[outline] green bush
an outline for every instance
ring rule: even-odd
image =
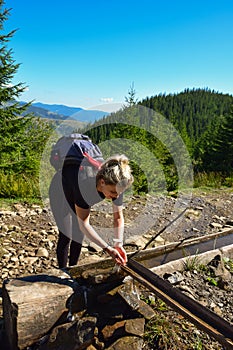
[[[0,172],[0,194],[1,198],[39,198],[40,194],[38,182],[37,178],[34,176],[27,175],[23,174],[13,174],[15,173],[5,174],[4,172]]]

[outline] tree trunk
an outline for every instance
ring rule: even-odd
[[[8,281],[4,281],[3,288],[3,310],[5,323],[6,335],[9,349],[14,350],[19,349],[23,349],[31,345],[37,341],[52,328],[55,324],[59,324],[59,319],[67,315],[68,311],[68,301],[70,297],[74,292],[77,287],[77,283],[72,280],[69,275],[61,270],[55,269],[47,272],[48,273],[19,278]]]

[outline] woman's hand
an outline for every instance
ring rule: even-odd
[[[127,256],[125,251],[123,247],[118,247],[112,248],[114,247],[107,246],[105,249],[106,252],[115,260],[118,265],[126,265],[127,261]]]
[[[118,251],[120,255],[123,260],[123,265],[126,265],[127,261],[127,255],[125,249],[121,246],[115,246],[114,248]]]

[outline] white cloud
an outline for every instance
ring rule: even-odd
[[[114,99],[110,97],[105,97],[107,98],[101,98],[100,101],[106,103],[112,103]]]
[[[122,107],[123,109],[123,103],[107,103],[103,104],[91,107],[92,108],[88,108],[88,110],[98,110],[111,113],[111,112],[115,112],[121,109]]]

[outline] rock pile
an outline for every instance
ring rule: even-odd
[[[25,349],[42,350],[58,350],[77,349],[98,350],[102,349],[115,350],[141,350],[144,342],[143,337],[145,330],[145,323],[156,315],[152,308],[139,298],[137,291],[131,281],[122,284],[122,276],[111,267],[104,272],[96,270],[95,275],[100,283],[93,284],[93,271],[89,270],[90,276],[86,271],[81,275],[81,279],[72,280],[68,274],[60,270],[50,271],[45,274],[15,279],[5,282],[3,286],[3,304],[5,312],[6,335],[5,342],[7,350]],[[82,280],[82,284],[77,283]]]
[[[166,316],[170,323],[171,332],[176,345],[186,344],[183,349],[190,349],[198,338],[204,349],[221,350],[220,344],[192,326],[184,319],[177,315],[169,308],[162,307],[159,314],[156,307],[158,301],[156,295],[146,290],[140,290],[131,280],[126,278],[111,265],[112,260],[105,259],[95,263],[69,268],[69,274],[58,269],[49,271],[42,275],[38,274],[5,282],[3,289],[6,320],[7,320],[8,338],[20,349],[35,350],[79,349],[96,350],[105,349],[109,350],[140,349],[151,350],[157,348],[145,342],[145,332],[154,321],[154,330],[156,330],[156,324],[162,321],[166,325]],[[224,262],[218,254],[207,265],[200,270],[175,271],[169,274],[164,273],[163,277],[178,288],[231,323],[233,322],[232,305],[233,296],[232,261],[227,258]],[[180,323],[179,340],[172,329]],[[156,338],[156,331],[152,331],[151,336],[155,337],[154,344],[159,345],[160,337]],[[160,348],[165,349],[168,344],[172,344],[172,339],[167,339],[167,345],[163,343]],[[1,345],[2,350],[17,349],[14,347],[4,348],[5,341]],[[140,299],[139,295],[146,299],[147,303]],[[161,328],[160,332],[167,332],[166,328]],[[75,280],[70,277],[76,276]]]
[[[51,266],[58,266],[53,251],[55,248],[57,232],[57,227],[48,220],[46,223],[45,218],[41,221],[43,210],[38,206],[34,206],[31,208],[25,208],[22,206],[17,206],[18,211],[1,210],[0,215],[1,224],[0,239],[1,246],[0,250],[1,260],[0,265],[2,273],[1,276],[1,282],[6,278],[16,277],[25,274],[38,273]],[[46,209],[44,209],[44,214],[46,214]]]

